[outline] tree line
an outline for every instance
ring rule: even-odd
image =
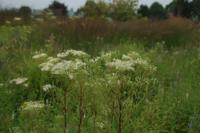
[[[154,20],[166,19],[170,17],[171,16],[176,16],[183,17],[195,20],[200,20],[200,0],[173,0],[172,2],[165,6],[158,2],[154,2],[153,4],[149,6],[145,5],[140,5],[139,9],[138,6],[138,0],[121,0],[117,2],[113,3],[109,3],[100,1],[101,2],[95,2],[92,0],[88,0],[84,5],[75,11],[69,10],[68,8],[65,4],[58,1],[53,1],[45,10],[49,9],[53,11],[54,15],[59,16],[65,16],[67,17],[70,13],[74,16],[85,17],[98,18],[102,18],[114,20],[125,21],[133,19],[138,17],[141,18],[146,18]],[[33,13],[30,7],[26,6],[22,6],[22,7],[16,10],[17,9],[4,9],[0,10],[0,16],[1,18],[9,16],[17,16],[21,17],[25,19],[29,19]]]
[[[141,5],[139,9],[138,10],[138,14],[143,17],[154,18],[160,19],[167,18],[171,16],[176,16],[183,17],[191,19],[199,20],[200,18],[200,0],[173,0],[173,1],[164,7],[160,3],[156,2],[155,2],[149,7],[146,5]]]

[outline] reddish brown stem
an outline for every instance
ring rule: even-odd
[[[64,97],[64,133],[67,133],[67,88],[65,88],[64,92],[65,90],[64,94],[65,92]]]
[[[80,86],[80,90],[79,103],[79,120],[78,129],[77,133],[81,133],[82,131],[81,127],[82,129],[82,127],[84,115],[83,106],[83,99],[84,95],[83,92],[83,88],[81,84]]]

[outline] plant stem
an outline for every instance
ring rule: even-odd
[[[94,111],[94,116],[93,121],[94,125],[93,129],[93,133],[96,133],[96,117],[97,113],[98,112]]]
[[[118,120],[118,133],[122,133],[122,121],[123,123],[122,116],[122,111],[123,107],[122,107],[123,105],[122,101],[123,103],[123,84],[121,80],[120,85],[120,92],[119,90],[120,95],[118,99],[119,115]]]
[[[118,101],[119,107],[119,111],[118,124],[118,133],[122,133],[122,106],[121,97]]]
[[[78,129],[77,133],[81,133],[82,132],[81,128],[82,128],[84,113],[83,108],[83,97],[84,97],[82,84],[80,84],[80,90],[79,103],[79,120]]]
[[[64,93],[64,133],[67,133],[67,88],[65,88]]]

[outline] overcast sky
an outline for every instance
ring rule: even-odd
[[[13,7],[17,8],[23,5],[25,6],[29,6],[34,9],[42,9],[48,6],[53,0],[0,0],[0,7]],[[56,0],[66,4],[69,8],[73,8],[76,9],[85,3],[86,0]],[[139,0],[140,2],[140,4],[145,4],[150,5],[151,3],[157,1],[155,0]],[[159,2],[163,4],[164,5],[165,5],[172,1],[173,0],[156,0]]]

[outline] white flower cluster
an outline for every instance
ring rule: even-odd
[[[55,64],[51,69],[51,73],[54,74],[60,75],[65,74],[70,74],[70,73],[80,69],[80,68],[85,66],[86,64],[80,60],[76,59],[75,61],[70,61],[72,60],[66,61],[68,60],[62,60],[62,61]]]
[[[69,75],[67,76],[71,79],[73,79],[74,75],[74,73],[80,70],[86,66],[86,63],[79,59],[79,57],[86,57],[90,56],[84,52],[80,51],[71,50],[65,51],[67,52],[57,54],[57,57],[48,57],[46,62],[40,64],[39,66],[42,72],[43,71],[50,72],[51,74],[60,75]],[[77,57],[72,60],[62,59],[69,56]]]
[[[14,19],[12,20],[17,21],[21,21],[23,19],[19,17],[14,17]]]
[[[82,60],[80,59],[86,57],[91,57],[86,53],[81,51],[71,50],[67,50],[66,52],[60,53],[57,54],[57,57],[51,57],[47,58],[47,61],[39,65],[39,66],[41,69],[41,71],[46,71],[56,75],[66,75],[71,79],[73,79],[77,71],[78,72],[79,72],[85,68],[87,64]],[[138,65],[139,66],[142,68],[147,69],[155,71],[156,69],[155,67],[150,65],[147,60],[143,59],[138,52],[131,52],[125,55],[119,56],[121,55],[116,52],[110,52],[108,53],[103,54],[99,57],[97,57],[93,59],[89,59],[90,63],[96,63],[100,61],[103,61],[107,67],[118,72],[131,71],[135,71]],[[69,57],[75,57],[73,58],[67,58]]]
[[[26,111],[33,110],[39,110],[45,107],[45,104],[41,101],[31,101],[27,102],[24,102],[22,106],[22,110]]]
[[[47,62],[45,62],[39,65],[39,67],[40,67],[42,71],[50,71],[50,70],[54,65],[60,61],[60,58],[49,57],[47,60]]]
[[[97,122],[97,126],[102,129],[106,126],[105,125],[103,122]]]
[[[95,60],[97,61],[101,59],[106,61],[110,61],[112,58],[113,54],[115,54],[115,52],[110,52],[106,53],[102,53],[100,57],[98,58],[97,56],[98,59]]]
[[[60,53],[57,54],[57,57],[60,58],[65,58],[70,56],[78,58],[86,57],[90,56],[88,54],[82,51],[71,50],[67,50],[67,51]]]
[[[0,87],[3,87],[5,85],[2,83],[0,83]]]
[[[154,68],[146,61],[148,60],[145,60],[142,58],[141,57],[139,54],[140,53],[132,52],[130,53],[126,54],[128,55],[123,55],[121,59],[114,59],[110,62],[107,62],[106,65],[108,68],[114,69],[118,71],[135,71],[135,67],[139,65],[144,68]]]
[[[47,92],[52,89],[54,88],[54,86],[50,84],[47,84],[42,87],[43,91]]]
[[[134,65],[135,67],[135,62],[131,61],[127,61],[116,59],[114,59],[114,61],[106,63],[106,66],[110,68],[115,68],[116,70],[123,71],[129,70],[134,71],[135,70]]]
[[[45,53],[39,53],[35,55],[31,58],[35,59],[46,58],[48,55]]]
[[[10,84],[23,85],[26,87],[29,85],[26,83],[28,80],[28,78],[24,77],[18,77],[20,78],[16,78],[9,81]]]

